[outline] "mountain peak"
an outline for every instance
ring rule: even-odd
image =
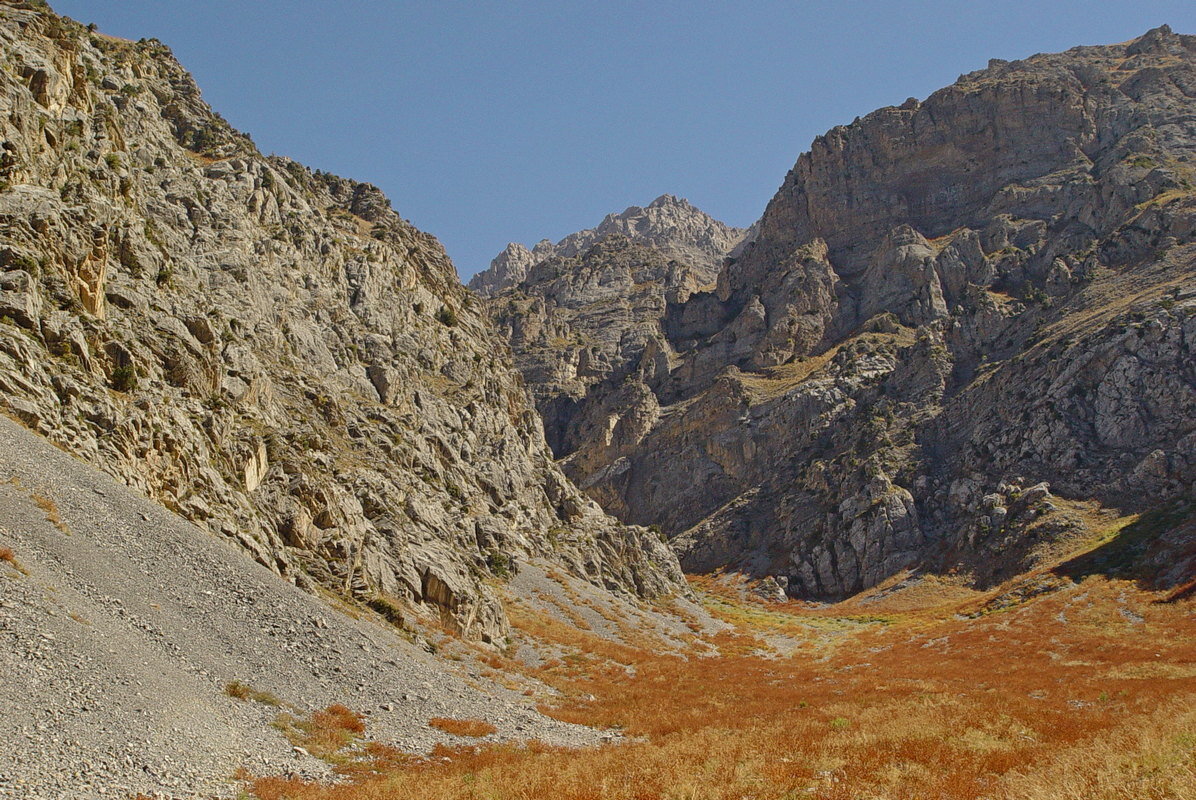
[[[554,257],[570,257],[581,254],[598,242],[613,235],[622,235],[635,242],[650,244],[670,257],[685,261],[695,267],[705,280],[712,280],[723,260],[744,238],[746,231],[720,222],[691,204],[688,200],[667,193],[659,196],[647,206],[629,206],[620,213],[608,213],[597,226],[571,234],[554,244],[545,238],[530,251],[522,245],[511,244],[493,259],[488,269],[474,276],[468,286],[483,296],[490,296],[522,282],[534,266]]]
[[[651,209],[669,207],[675,207],[694,208],[686,199],[678,197],[674,195],[665,193],[659,196],[647,207]]]

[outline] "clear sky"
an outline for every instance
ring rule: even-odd
[[[675,193],[730,224],[746,226],[757,218],[797,157],[818,134],[881,106],[923,97],[995,57],[1010,60],[1078,45],[1122,42],[1165,22],[1181,33],[1196,33],[1196,2],[1189,0],[942,2],[930,1],[749,2],[453,0],[50,0],[56,11],[126,38],[159,37],[196,76],[206,99],[264,151],[293,157],[312,167],[380,185],[401,215],[442,240],[464,278],[481,269],[509,241],[556,240],[630,205],[645,205],[661,193]]]

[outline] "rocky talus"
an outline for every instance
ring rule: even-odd
[[[1097,502],[1134,512],[1189,491],[1196,476],[1196,194],[1196,39],[1162,27],[1126,44],[1091,47],[990,65],[921,101],[911,99],[827,132],[798,159],[745,245],[729,255],[711,290],[670,292],[636,318],[634,356],[613,385],[595,381],[574,388],[566,434],[553,443],[569,475],[608,510],[627,521],[662,526],[688,569],[735,568],[763,578],[794,597],[839,597],[870,586],[904,568],[963,569],[982,585],[1031,565],[1043,547],[1083,531],[1085,510]],[[617,246],[607,242],[558,265],[574,272],[545,281],[531,268],[515,287],[489,300],[538,399],[576,382],[590,362],[561,340],[554,363],[543,354],[578,326],[558,326],[559,308],[585,308],[589,271]],[[659,271],[659,253],[622,246],[620,274]],[[641,297],[639,283],[627,280],[624,298]]]
[[[437,240],[401,219],[378,189],[261,153],[205,104],[191,78],[157,40],[127,41],[103,36],[31,2],[0,4],[0,284],[0,396],[14,418],[181,515],[235,542],[262,564],[294,583],[417,614],[430,614],[471,636],[494,640],[505,632],[505,616],[487,582],[509,577],[523,558],[544,557],[610,590],[653,596],[685,589],[675,559],[653,533],[616,523],[585,497],[555,467],[533,407],[472,294],[463,289]]]

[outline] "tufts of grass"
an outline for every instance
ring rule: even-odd
[[[51,498],[45,495],[38,493],[32,493],[31,498],[38,507],[44,512],[46,520],[52,524],[63,533],[67,535],[71,535],[71,531],[69,527],[63,520],[56,502]]]
[[[288,739],[293,745],[301,747],[312,755],[335,765],[347,766],[358,760],[352,749],[365,729],[363,716],[340,704],[333,704],[305,719],[286,713],[281,714],[274,724]]]
[[[433,728],[458,736],[476,738],[487,736],[496,732],[497,728],[493,725],[483,720],[477,719],[460,719],[435,717],[429,720],[428,725]]]
[[[224,688],[224,693],[232,698],[249,702],[254,702],[274,707],[280,707],[284,704],[277,696],[269,692],[257,690],[242,682],[233,680],[227,683]]]
[[[27,570],[17,559],[14,551],[8,547],[0,547],[0,561],[7,563],[19,572],[27,576],[29,574]]]

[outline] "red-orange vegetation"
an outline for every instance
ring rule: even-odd
[[[429,720],[428,725],[433,728],[458,736],[475,738],[487,736],[498,731],[495,726],[483,720],[477,719],[460,719],[436,717]]]
[[[642,798],[811,798],[821,800],[930,797],[963,800],[1043,800],[1057,798],[1191,798],[1196,771],[1196,601],[1146,589],[1134,582],[1094,574],[1072,581],[1035,573],[983,594],[950,581],[927,580],[833,606],[745,601],[736,586],[703,580],[711,611],[734,627],[706,640],[718,649],[677,653],[610,642],[520,605],[512,609],[512,622],[521,632],[552,643],[562,657],[529,671],[561,693],[542,710],[561,720],[621,731],[626,743],[576,750],[497,743],[480,747],[440,748],[433,759],[417,759],[336,787],[292,780],[283,791],[261,782],[250,787],[264,800],[354,800],[554,797],[563,800],[638,800]],[[1023,592],[1026,580],[1051,587],[1044,595]]]

